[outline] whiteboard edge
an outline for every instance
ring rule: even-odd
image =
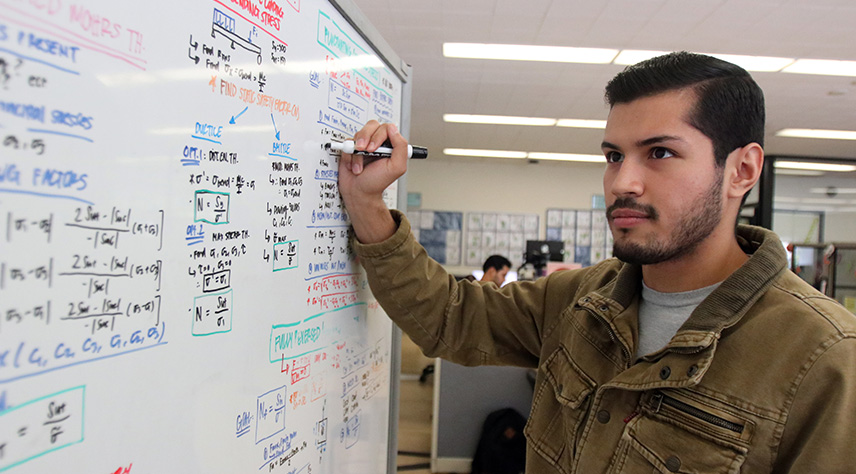
[[[330,4],[339,11],[342,15],[369,44],[405,84],[410,82],[411,67],[399,57],[374,26],[369,21],[365,15],[352,0],[329,0]]]
[[[410,134],[410,120],[412,91],[410,79],[412,68],[400,58],[352,0],[329,0],[330,4],[345,18],[399,78],[402,82],[402,100],[401,121],[399,128],[404,137],[409,138]],[[392,334],[392,361],[390,365],[390,382],[387,474],[393,474],[397,473],[398,429],[400,398],[401,344],[401,330],[393,323]],[[398,187],[396,208],[402,211],[406,211],[407,194],[405,173],[398,181]]]

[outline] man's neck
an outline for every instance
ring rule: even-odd
[[[724,280],[745,263],[748,257],[740,247],[735,238],[731,229],[725,230],[719,229],[699,245],[692,253],[676,259],[657,264],[643,266],[643,280],[648,287],[660,292],[668,293],[694,290],[715,284]],[[727,236],[715,235],[722,232],[728,232]]]

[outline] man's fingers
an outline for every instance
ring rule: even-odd
[[[407,167],[408,155],[407,157],[408,144],[407,140],[399,133],[397,127],[393,124],[389,124],[389,141],[393,147],[393,151],[391,155],[389,164],[394,173],[398,174],[399,176],[405,172]]]
[[[374,120],[371,120],[365,124],[362,129],[357,132],[354,137],[355,147],[356,149],[361,151],[365,150],[372,136],[381,125],[381,124]]]
[[[349,171],[353,170],[352,169],[352,161],[353,155],[345,153],[342,153],[340,157],[340,168],[343,167]]]
[[[364,161],[364,156],[360,155],[352,155],[352,159],[351,170],[354,175],[358,175],[363,172],[364,166],[363,159]]]
[[[384,124],[377,128],[372,135],[369,142],[366,147],[366,151],[373,152],[379,147],[387,140],[388,136],[388,130],[389,124]]]

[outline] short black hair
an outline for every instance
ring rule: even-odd
[[[717,167],[723,167],[728,155],[734,150],[754,142],[764,147],[765,108],[763,92],[746,70],[732,63],[710,56],[682,51],[658,56],[627,67],[606,85],[605,98],[611,108],[618,103],[628,103],[637,99],[679,89],[691,88],[697,96],[697,101],[688,119],[690,124],[712,140],[714,151],[714,156]]]
[[[492,255],[487,258],[483,265],[483,271],[486,272],[489,268],[493,268],[500,272],[504,267],[511,267],[511,262],[506,258],[501,255]]]

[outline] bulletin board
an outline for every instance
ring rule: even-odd
[[[446,265],[461,265],[462,253],[461,246],[463,213],[452,211],[418,210],[407,211],[408,218],[411,222],[412,233],[417,241],[425,248],[428,255],[439,263]]]
[[[524,263],[524,254],[527,240],[538,240],[539,218],[537,214],[502,213],[490,212],[471,212],[466,214],[465,249],[465,265],[480,267],[488,257],[495,254],[501,255],[509,259],[512,263],[512,267],[516,269]]]
[[[563,241],[565,252],[565,261],[579,263],[583,266],[588,266],[612,257],[613,239],[604,209],[587,210],[577,209],[547,209],[546,240]]]

